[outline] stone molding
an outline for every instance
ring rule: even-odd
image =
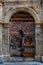
[[[40,19],[38,14],[30,7],[24,6],[23,5],[21,6],[17,5],[19,6],[13,7],[7,7],[5,8],[6,12],[4,15],[4,23],[9,23],[11,17],[13,13],[16,13],[18,11],[23,11],[27,12],[31,14],[35,20],[35,23],[40,23]]]

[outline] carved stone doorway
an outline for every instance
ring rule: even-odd
[[[11,57],[16,57],[14,56],[19,57],[34,57],[35,55],[35,21],[31,14],[24,11],[20,11],[18,12],[13,14],[10,19],[10,24],[9,28],[10,36],[10,45],[9,43],[10,48],[8,49],[10,49],[10,53]]]

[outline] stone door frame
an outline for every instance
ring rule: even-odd
[[[38,46],[37,43],[38,45],[37,36],[37,31],[36,31],[38,26],[39,28],[40,26],[41,25],[36,25],[40,23],[40,19],[38,15],[31,7],[19,6],[14,8],[13,7],[9,8],[9,9],[6,14],[4,19],[4,23],[8,23],[9,24],[11,16],[15,13],[19,11],[24,11],[31,14],[35,20],[35,34],[36,46],[36,53],[35,57],[39,56],[37,55],[39,54],[37,54],[39,50],[37,50]],[[8,46],[9,46],[9,45],[8,44]]]

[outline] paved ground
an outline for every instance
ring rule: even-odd
[[[43,65],[43,63],[37,62],[17,62],[13,63],[9,62],[9,63],[0,64],[1,65]]]

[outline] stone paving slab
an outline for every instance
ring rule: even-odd
[[[11,63],[4,63],[4,65],[43,65],[43,63],[37,62],[17,62],[13,63],[9,62]]]

